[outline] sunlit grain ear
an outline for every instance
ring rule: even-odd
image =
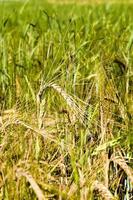
[[[66,103],[70,108],[71,109],[74,111],[74,114],[81,123],[83,123],[84,117],[83,119],[84,115],[83,112],[85,111],[83,110],[82,110],[78,104],[75,100],[71,95],[67,94],[67,92],[65,92],[65,90],[58,85],[56,84],[51,84],[51,87],[59,93],[64,99]]]
[[[99,191],[97,192],[101,195],[102,199],[107,200],[115,200],[115,198],[112,194],[108,189],[109,188],[107,188],[101,183],[97,181],[95,181],[93,187],[94,185],[94,190]]]
[[[114,154],[111,158],[111,162],[112,161],[120,166],[125,172],[130,180],[133,186],[133,169],[130,167],[128,165],[123,157],[115,157]]]

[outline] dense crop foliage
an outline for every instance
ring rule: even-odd
[[[27,1],[25,2],[0,2],[0,199],[6,200],[17,199],[23,200],[44,199],[71,199],[75,200],[112,199],[128,200],[133,198],[133,160],[132,156],[133,140],[133,24],[133,4],[97,4],[85,5],[67,4],[63,5],[51,4],[41,1]]]

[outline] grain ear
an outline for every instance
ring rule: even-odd
[[[23,170],[24,169],[17,168],[16,171],[16,176],[21,177],[21,176],[25,177],[28,182],[30,183],[31,187],[34,191],[38,199],[39,200],[46,200],[46,199],[43,193],[35,180],[30,173]]]

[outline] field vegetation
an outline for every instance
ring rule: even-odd
[[[5,200],[33,200],[37,199],[42,200],[47,199],[52,200],[56,199],[63,200],[133,200],[133,86],[133,5],[116,3],[110,4],[105,3],[84,5],[78,4],[59,4],[32,0],[34,1],[10,2],[0,2],[0,199]]]

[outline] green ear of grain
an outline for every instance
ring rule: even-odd
[[[30,82],[29,81],[27,76],[25,74],[24,77],[26,82],[31,95],[31,97],[35,104],[36,100],[36,97],[33,89]]]

